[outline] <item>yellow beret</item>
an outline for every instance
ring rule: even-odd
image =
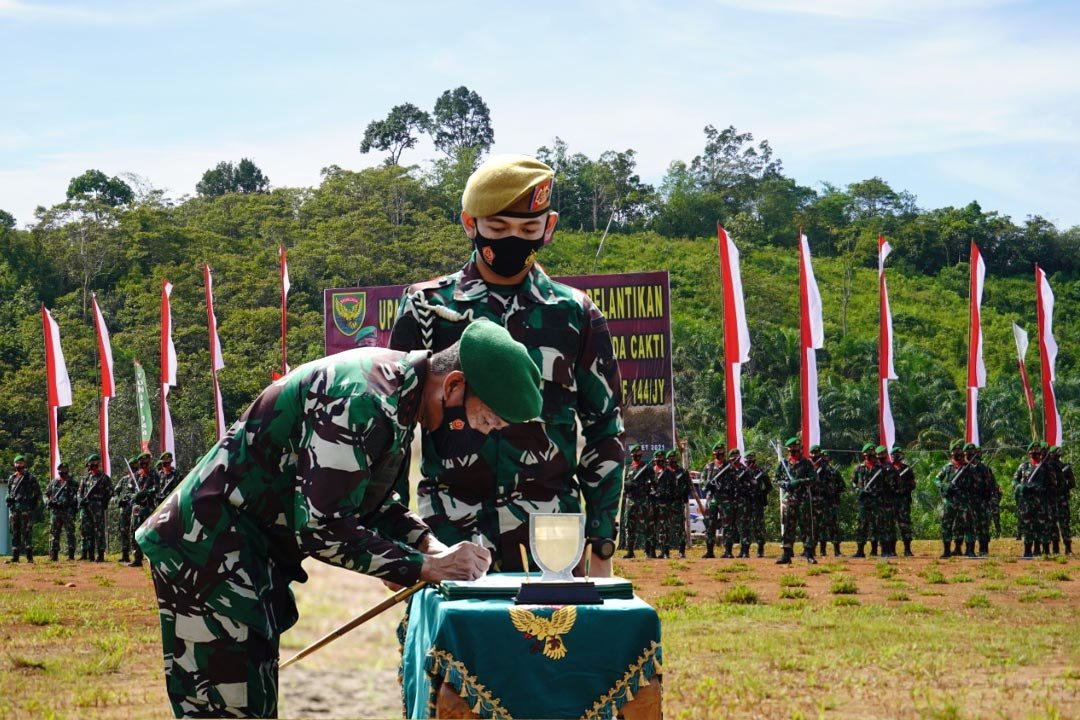
[[[474,218],[487,217],[500,214],[522,217],[535,217],[549,210],[554,172],[552,168],[533,157],[522,155],[502,155],[492,157],[475,170],[468,180],[462,198],[462,209]]]

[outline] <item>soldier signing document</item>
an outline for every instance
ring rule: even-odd
[[[541,408],[540,373],[524,347],[494,322],[471,322],[457,341],[438,353],[359,348],[302,365],[264,390],[242,416],[139,527],[135,537],[149,562],[158,598],[168,696],[177,717],[276,717],[279,636],[299,618],[288,583],[307,579],[300,562],[307,556],[401,585],[448,579],[471,580],[483,576],[491,561],[487,549],[464,540],[447,548],[392,490],[402,473],[416,423],[429,432],[448,423],[461,422],[481,434],[538,417]]]

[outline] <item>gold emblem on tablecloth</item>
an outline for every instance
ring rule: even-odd
[[[561,637],[571,630],[576,620],[576,606],[571,605],[556,609],[549,618],[542,617],[525,608],[515,607],[508,608],[513,625],[518,631],[522,632],[527,640],[533,640],[530,652],[543,652],[544,656],[556,660],[564,658],[567,653],[567,649]]]

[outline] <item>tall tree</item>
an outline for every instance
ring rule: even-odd
[[[404,103],[393,108],[385,119],[372,121],[366,128],[359,152],[366,154],[373,149],[390,153],[386,160],[387,166],[398,164],[402,151],[415,147],[420,133],[427,132],[431,124],[431,116],[410,103]]]
[[[461,151],[467,149],[475,150],[478,158],[488,151],[494,142],[494,133],[491,123],[490,112],[480,95],[464,86],[451,90],[447,90],[438,98],[435,104],[430,131],[436,148],[453,158],[457,158]]]
[[[254,162],[247,158],[243,158],[236,166],[230,162],[221,162],[213,168],[205,172],[196,187],[198,194],[205,197],[215,197],[230,193],[253,193],[266,192],[269,188],[269,179]]]
[[[128,184],[116,176],[110,178],[101,171],[96,169],[89,169],[81,175],[71,179],[68,186],[66,196],[68,200],[91,200],[102,203],[110,207],[116,207],[130,203],[134,198],[134,192]]]

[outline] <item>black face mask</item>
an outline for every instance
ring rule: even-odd
[[[496,274],[502,277],[512,277],[528,267],[534,262],[537,251],[543,246],[544,241],[542,237],[535,240],[530,240],[515,236],[509,236],[493,240],[482,235],[477,224],[476,231],[476,236],[473,241],[474,246],[483,262]]]
[[[446,459],[467,457],[478,453],[486,440],[486,436],[469,425],[465,405],[447,408],[444,403],[443,408],[443,418],[438,428],[431,433],[432,441],[440,458]]]

